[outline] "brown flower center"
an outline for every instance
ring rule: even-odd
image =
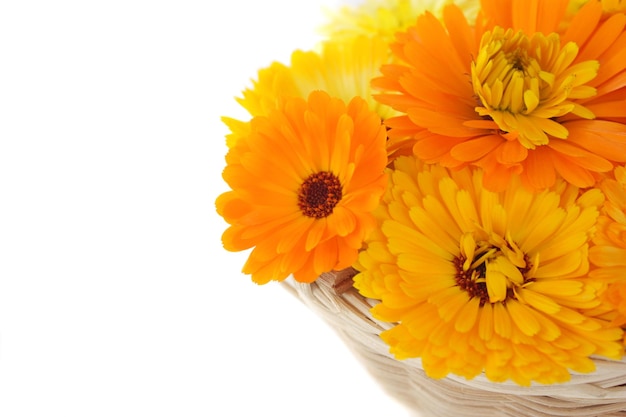
[[[479,297],[481,307],[486,303],[505,302],[509,299],[517,299],[516,293],[517,289],[525,286],[534,281],[533,276],[537,261],[531,262],[528,255],[524,254],[512,240],[492,237],[489,241],[475,241],[472,235],[467,234],[463,239],[461,246],[461,253],[453,261],[456,270],[455,281],[460,288],[468,293],[469,298]]]
[[[455,257],[453,262],[456,269],[455,281],[460,288],[468,293],[469,298],[479,297],[481,306],[488,302],[489,298],[485,280],[484,277],[484,264],[474,270],[468,271],[463,271],[463,265],[465,261],[464,257]]]
[[[342,187],[338,178],[331,172],[322,171],[311,175],[303,182],[298,193],[298,205],[303,214],[306,216],[319,219],[329,216],[342,197]]]

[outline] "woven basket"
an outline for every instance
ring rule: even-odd
[[[398,361],[388,352],[389,348],[379,337],[380,333],[393,325],[378,321],[372,317],[369,310],[377,301],[364,298],[352,287],[353,271],[346,270],[336,273],[323,274],[314,284],[302,284],[292,281],[285,282],[287,288],[331,326],[360,360],[369,372],[390,395],[423,417],[472,416],[482,417],[493,416],[570,416],[626,416],[626,362],[596,359],[597,371],[591,374],[574,374],[569,382],[562,384],[521,387],[513,383],[493,383],[481,375],[472,380],[451,376],[441,379],[433,379],[426,376],[418,359]]]

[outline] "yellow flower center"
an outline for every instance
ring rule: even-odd
[[[342,197],[342,187],[338,178],[330,172],[323,171],[310,175],[302,184],[298,193],[298,205],[303,214],[306,216],[319,219],[329,216]]]
[[[468,293],[470,298],[479,297],[481,306],[488,302],[493,303],[505,301],[509,298],[516,299],[515,290],[533,281],[533,276],[537,266],[537,262],[531,263],[528,258],[510,238],[505,239],[494,234],[485,240],[476,240],[474,233],[467,233],[462,236],[460,244],[460,255],[453,260],[457,271],[455,278],[457,285]]]
[[[479,115],[489,117],[497,124],[502,131],[512,133],[508,139],[516,139],[529,150],[548,143],[548,135],[563,139],[567,138],[568,132],[566,128],[553,119],[571,113],[581,117],[590,119],[594,117],[592,112],[571,100],[592,97],[597,93],[594,88],[583,85],[596,76],[599,66],[598,61],[587,61],[571,65],[578,53],[578,47],[573,41],[561,46],[558,34],[554,33],[547,35],[536,33],[530,37],[521,32],[497,27],[483,35],[478,55],[471,65],[471,72],[473,88],[482,105],[475,109]]]

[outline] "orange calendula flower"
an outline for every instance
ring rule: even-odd
[[[220,195],[216,202],[218,212],[231,225],[222,236],[224,247],[232,252],[253,248],[243,269],[257,283],[281,280],[292,274],[298,282],[313,282],[322,272],[349,267],[355,260],[363,240],[376,225],[371,212],[378,204],[386,183],[384,171],[387,161],[385,147],[386,133],[377,114],[370,110],[363,99],[355,97],[348,104],[321,91],[310,93],[308,100],[297,97],[285,100],[266,116],[252,118],[249,134],[240,138],[230,149],[226,157],[227,165],[222,175],[232,190]]]
[[[501,192],[488,191],[483,186],[482,170],[470,167],[452,171],[435,164],[428,165],[413,157],[400,157],[395,160],[386,194],[376,214],[380,227],[366,242],[366,248],[359,256],[355,286],[363,296],[382,301],[371,309],[375,318],[398,324],[381,334],[397,359],[420,357],[426,373],[431,377],[440,378],[452,373],[471,379],[482,372],[492,381],[512,380],[521,385],[530,385],[532,381],[549,384],[569,380],[570,370],[585,373],[595,370],[591,354],[620,359],[622,352],[622,330],[599,318],[588,314],[600,305],[599,293],[604,283],[589,278],[588,248],[604,197],[598,188],[584,192],[559,180],[553,188],[536,193],[521,187],[517,177],[510,188]]]
[[[608,284],[608,288],[603,295],[615,323],[623,327],[626,323],[626,169],[623,165],[615,169],[612,177],[605,178],[599,183],[599,187],[607,197],[598,223],[597,232],[593,241],[595,245],[590,248],[590,262],[598,268],[591,271],[591,276]]]
[[[427,13],[418,18],[416,25],[399,34],[391,50],[404,63],[382,67],[383,76],[374,80],[372,84],[382,92],[377,99],[405,114],[385,121],[390,128],[390,138],[412,148],[417,157],[452,168],[474,165],[484,169],[484,186],[493,191],[505,190],[515,175],[520,175],[524,186],[534,189],[547,189],[560,177],[579,187],[590,187],[616,164],[626,162],[626,64],[626,16],[621,13],[604,16],[601,2],[592,1],[586,4],[564,24],[568,0],[543,0],[521,1],[484,0],[475,24],[471,26],[458,7],[449,6],[444,9],[442,21]]]

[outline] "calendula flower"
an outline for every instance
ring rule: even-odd
[[[390,138],[412,148],[417,157],[452,168],[474,165],[484,169],[484,184],[489,190],[500,191],[509,186],[514,176],[520,175],[524,186],[535,189],[549,188],[559,176],[579,187],[590,187],[616,164],[626,162],[626,129],[624,111],[626,92],[623,81],[626,76],[626,49],[624,45],[626,18],[621,12],[603,18],[602,3],[589,1],[564,25],[568,0],[543,0],[521,1],[483,0],[481,12],[474,25],[470,25],[458,6],[446,6],[442,21],[427,13],[418,18],[416,25],[398,35],[398,41],[392,45],[393,52],[404,64],[382,67],[383,76],[374,80],[374,85],[385,92],[377,99],[406,114],[386,121],[390,129]]]
[[[379,67],[388,61],[389,52],[387,43],[381,39],[362,36],[344,40],[331,40],[321,43],[318,51],[304,51],[298,50],[293,53],[289,65],[276,62],[258,72],[258,78],[249,89],[244,90],[243,96],[237,100],[252,116],[266,115],[277,106],[280,101],[288,97],[297,97],[306,98],[313,91],[322,90],[347,102],[357,96],[367,101],[370,108],[376,111],[381,118],[385,119],[396,113],[390,107],[382,104],[373,99],[370,81],[374,76],[380,75]],[[224,117],[223,121],[230,127],[231,134],[227,136],[227,143],[230,147],[243,135],[249,133],[249,122]]]
[[[363,98],[355,97],[348,104],[321,91],[311,92],[307,100],[297,97],[286,99],[266,116],[257,116],[251,120],[249,134],[238,139],[226,156],[227,165],[222,176],[232,189],[219,196],[216,202],[218,212],[231,225],[222,236],[224,247],[232,252],[253,248],[243,269],[256,283],[266,283],[271,280],[281,280],[292,274],[298,282],[313,282],[322,272],[349,267],[355,260],[364,238],[376,225],[371,212],[377,206],[386,184],[384,171],[387,161],[385,147],[386,133],[377,114],[369,109]]]
[[[599,0],[605,13],[610,14],[618,12],[626,12],[626,3],[622,0]],[[573,14],[577,12],[580,8],[586,4],[590,0],[570,0],[568,8],[569,13]]]
[[[626,324],[626,169],[623,165],[614,169],[613,175],[604,179],[599,183],[599,187],[605,195],[606,199],[598,223],[597,232],[593,240],[594,244],[590,249],[590,262],[598,268],[591,272],[591,276],[608,284],[608,288],[603,296],[607,304],[606,308],[610,312],[615,324],[622,326]]]
[[[454,2],[451,0],[366,0],[357,6],[344,6],[338,10],[328,13],[328,22],[322,28],[322,33],[332,39],[348,39],[357,36],[368,36],[380,38],[388,42],[393,41],[396,32],[404,30],[415,23],[416,17],[428,10],[436,16],[440,16],[445,5]],[[479,8],[479,2],[475,0],[457,0],[455,3],[465,12],[468,17],[473,19],[476,15]]]
[[[606,307],[609,308],[608,313],[613,319],[612,324],[618,326],[624,327],[626,324],[626,281],[622,280],[618,281],[615,281],[608,285],[607,289],[601,294],[602,300],[606,303]],[[626,338],[624,340],[626,343]]]
[[[399,157],[394,162],[386,195],[376,213],[381,228],[369,238],[356,266],[361,271],[355,278],[355,286],[363,296],[381,300],[371,311],[376,319],[398,324],[380,335],[398,359],[420,357],[427,375],[438,379],[452,373],[471,379],[482,372],[492,381],[512,380],[521,385],[529,385],[532,381],[549,384],[569,380],[569,371],[590,372],[595,369],[590,354],[620,359],[622,330],[599,318],[586,315],[601,304],[598,295],[604,284],[589,278],[588,249],[603,199],[599,188],[584,192],[559,180],[553,188],[534,193],[521,187],[518,179],[513,179],[510,188],[501,192],[488,191],[482,185],[483,170],[472,168],[451,171],[439,165],[428,165],[413,157]]]

